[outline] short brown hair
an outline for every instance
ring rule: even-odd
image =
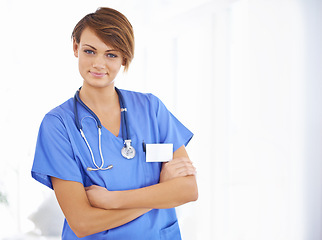
[[[128,70],[130,64],[134,56],[134,37],[133,28],[131,24],[125,16],[121,13],[116,10],[109,8],[102,7],[97,9],[94,13],[91,13],[87,15],[77,23],[72,33],[72,37],[76,43],[80,43],[81,34],[86,27],[88,27],[95,32],[96,35],[106,44],[120,51],[123,56],[125,61],[124,66],[124,71]]]

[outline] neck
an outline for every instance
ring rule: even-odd
[[[119,106],[119,100],[118,95],[115,89],[114,85],[106,86],[108,87],[98,88],[92,87],[85,84],[83,84],[79,94],[81,99],[87,106],[93,110],[103,111],[107,111],[114,107]]]

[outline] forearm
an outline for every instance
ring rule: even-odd
[[[84,189],[83,185],[77,182],[67,181],[51,177],[56,196],[62,210],[71,228],[78,237],[82,237],[120,226],[133,220],[149,211],[149,209],[133,209],[107,210],[91,206]]]
[[[187,176],[173,179],[166,182],[161,183],[147,187],[142,188],[133,190],[115,192],[117,201],[114,202],[114,207],[118,209],[145,208],[153,208],[158,209],[171,208],[176,207],[189,202],[197,200],[198,196],[197,184],[196,183],[195,176]]]
[[[94,185],[85,188],[87,196],[92,206],[107,209],[123,209],[140,208],[157,209],[177,207],[178,206],[188,202],[197,200],[198,196],[198,190],[195,175],[196,174],[195,169],[187,155],[184,145],[174,152],[174,159],[168,163],[164,163],[160,175],[160,183],[150,186],[138,189],[122,191],[109,191],[105,188]]]
[[[78,236],[81,237],[87,236],[92,234],[111,229],[118,227],[127,223],[133,220],[147,212],[151,210],[142,208],[138,209],[125,209],[107,210],[93,207],[89,207],[87,211],[84,211],[84,213],[80,214],[78,218],[77,225]]]

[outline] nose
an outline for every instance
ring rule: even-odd
[[[92,66],[94,67],[92,68],[99,69],[104,69],[105,67],[105,61],[103,56],[101,56],[97,55],[94,59],[93,62]]]

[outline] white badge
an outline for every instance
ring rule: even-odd
[[[173,144],[146,144],[146,162],[167,162],[173,159]]]

